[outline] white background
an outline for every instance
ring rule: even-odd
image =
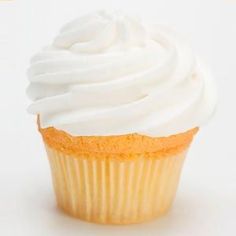
[[[236,235],[236,149],[235,145],[236,121],[236,30],[236,0],[180,0],[176,1],[166,0],[48,0],[12,0],[6,1],[0,0],[0,125],[0,188],[0,235],[33,236],[55,235],[59,236],[88,235],[104,236],[129,235],[193,236],[206,235]],[[171,25],[181,32],[186,34],[192,42],[194,48],[210,66],[218,84],[220,99],[217,112],[209,124],[201,129],[194,141],[184,167],[180,186],[174,206],[168,215],[162,218],[146,224],[119,227],[113,226],[103,226],[85,223],[66,216],[56,209],[51,183],[49,167],[40,137],[36,129],[35,117],[26,114],[26,109],[29,102],[25,94],[27,79],[25,73],[29,63],[30,56],[52,40],[64,23],[80,15],[101,8],[118,8],[123,9],[127,12],[136,13],[147,19]]]

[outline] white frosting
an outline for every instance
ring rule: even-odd
[[[30,83],[27,92],[29,96],[34,102],[29,107],[29,112],[40,115],[40,123],[43,128],[51,126],[77,136],[94,136],[119,135],[135,133],[158,137],[179,133],[195,127],[201,126],[213,113],[216,103],[216,89],[208,72],[199,65],[188,44],[171,30],[159,25],[145,25],[138,19],[127,16],[119,12],[111,12],[99,11],[71,22],[64,26],[51,46],[44,49],[32,58],[31,65],[28,72]]]

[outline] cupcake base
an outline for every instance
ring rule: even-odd
[[[142,154],[136,154],[135,158],[128,159],[110,158],[94,158],[84,155],[78,156],[67,155],[57,150],[50,147],[46,143],[46,148],[51,168],[54,188],[58,205],[63,211],[70,215],[86,221],[104,224],[132,224],[147,221],[160,216],[166,213],[172,204],[176,191],[182,166],[184,161],[187,149],[176,155],[155,158],[154,155],[149,156]]]

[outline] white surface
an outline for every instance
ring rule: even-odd
[[[236,16],[236,0],[204,0],[192,1],[186,0],[172,1],[168,0],[164,1],[106,0],[98,1],[62,0],[58,1],[46,0],[20,0],[4,1],[0,0],[0,75],[1,79],[0,94],[1,119],[0,126],[1,133],[0,137],[1,149],[0,182],[1,189],[0,196],[0,235],[34,236],[51,235],[65,236],[84,235],[135,235],[190,236],[209,235],[236,235],[235,225],[236,221],[236,162],[235,135],[236,127],[235,122],[236,116],[235,107],[236,95],[235,91],[236,83],[235,76],[236,30],[235,26]],[[46,157],[40,137],[36,130],[35,117],[29,116],[25,111],[29,102],[25,95],[25,90],[27,83],[25,72],[29,62],[29,57],[43,45],[48,43],[55,35],[62,24],[80,14],[102,7],[115,7],[138,13],[149,19],[155,19],[175,26],[178,31],[188,34],[195,48],[210,66],[216,78],[220,92],[220,101],[217,113],[209,125],[203,128],[195,139],[185,164],[179,189],[175,203],[170,213],[161,219],[145,224],[119,227],[88,224],[61,214],[56,208],[51,184],[49,168]]]

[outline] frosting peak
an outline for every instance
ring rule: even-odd
[[[140,46],[144,46],[147,41],[147,33],[145,28],[142,24],[137,18],[133,17],[129,17],[123,14],[119,11],[110,12],[104,11],[100,11],[78,19],[69,23],[64,27],[62,29],[59,34],[54,41],[54,45],[60,48],[68,49],[73,52],[82,53],[93,53],[111,50],[113,51],[126,50],[124,49]]]
[[[205,122],[213,112],[216,102],[216,90],[208,72],[200,66],[188,44],[174,32],[159,25],[146,25],[136,18],[127,16],[120,12],[113,12],[99,11],[74,20],[63,27],[51,46],[44,49],[32,58],[28,74],[30,82],[28,89],[28,95],[34,102],[29,108],[29,112],[40,115],[41,128],[52,126],[77,136],[118,135],[136,133],[152,136],[166,136],[184,131],[199,126]]]

